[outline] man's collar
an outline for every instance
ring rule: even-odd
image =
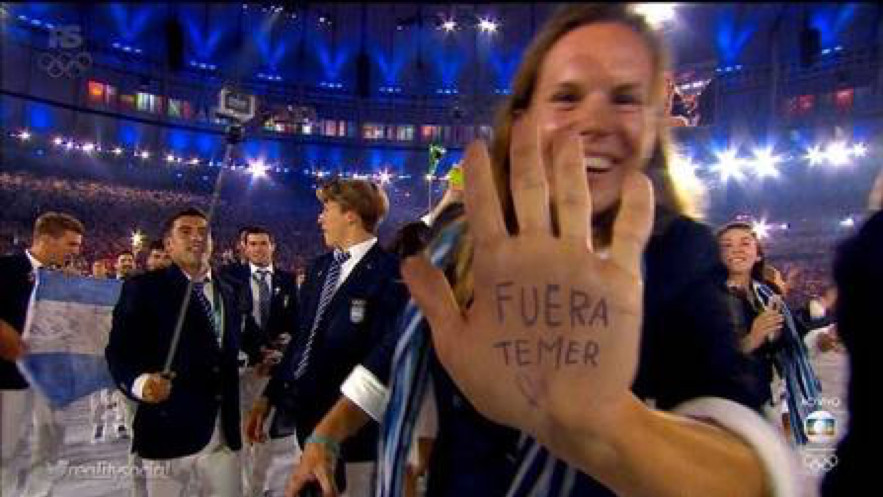
[[[44,266],[44,264],[42,263],[32,255],[29,249],[25,249],[25,253],[31,265],[34,270],[38,269]]]
[[[196,282],[207,283],[212,283],[213,281],[212,272],[210,267],[209,269],[205,274],[203,278]],[[175,265],[179,272],[185,276],[189,281],[193,281],[193,278],[185,271],[179,266]]]
[[[349,247],[346,251],[350,254],[350,261],[357,261],[361,259],[376,244],[378,240],[376,237],[372,237],[364,241]]]
[[[271,264],[266,267],[260,267],[250,262],[249,261],[248,266],[250,270],[250,274],[254,275],[259,271],[264,271],[272,275],[274,272],[274,268],[272,264]]]

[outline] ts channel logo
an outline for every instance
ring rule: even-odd
[[[80,27],[75,25],[54,27],[50,30],[49,43],[49,51],[42,53],[38,60],[39,65],[50,77],[55,78],[65,77],[74,78],[82,76],[91,67],[93,62],[90,54],[82,49],[84,42]]]

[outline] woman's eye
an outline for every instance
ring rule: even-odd
[[[551,101],[559,103],[573,103],[577,102],[579,98],[578,95],[572,92],[561,92],[553,94]]]
[[[616,94],[613,99],[614,104],[619,105],[640,105],[642,102],[639,96],[628,94]]]

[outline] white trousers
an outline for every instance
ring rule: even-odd
[[[255,401],[261,394],[269,381],[269,377],[261,377],[256,374],[254,368],[247,368],[240,376],[240,410],[243,423],[242,439],[244,444],[242,452],[242,478],[245,497],[260,497],[267,485],[267,479],[268,471],[272,462],[273,450],[273,444],[269,443],[248,444],[244,428],[244,423]],[[272,413],[265,423],[265,434],[272,422]]]
[[[28,429],[33,403],[33,394],[31,390],[0,390],[0,494],[7,496],[17,495],[20,472],[25,469],[23,462],[27,447]]]
[[[2,421],[2,438],[0,442],[2,449],[2,483],[3,495],[16,495],[20,470],[25,469],[25,480],[22,497],[46,497],[51,495],[55,480],[60,475],[53,475],[50,465],[56,463],[64,444],[65,428],[60,421],[60,411],[51,408],[47,400],[30,388],[25,390],[8,390],[0,391],[0,417]],[[34,435],[29,464],[22,468],[23,455],[26,451],[30,432],[29,427],[33,429]]]
[[[218,446],[214,450],[201,452],[190,456],[166,460],[153,460],[143,459],[148,497],[242,497],[241,478],[240,453],[232,451],[225,446]]]
[[[363,463],[350,463],[346,464],[345,470],[347,482],[347,488],[341,497],[373,497],[374,483],[375,462],[365,462]]]
[[[242,474],[244,494],[247,497],[260,497],[267,486],[267,478],[270,467],[272,463],[273,453],[273,444],[269,442],[265,443],[249,444],[245,441],[242,452]]]
[[[51,495],[55,480],[59,475],[53,475],[49,465],[56,463],[61,453],[64,444],[65,434],[65,427],[60,418],[61,411],[52,408],[43,396],[35,393],[33,403],[33,416],[34,440],[31,449],[31,467],[23,494],[24,497],[46,497]]]
[[[141,457],[132,450],[132,444],[134,440],[133,431],[133,424],[135,415],[139,404],[127,398],[122,392],[117,391],[121,402],[125,412],[125,425],[130,435],[129,446],[128,461],[129,465],[132,469],[131,492],[131,497],[147,497],[146,482],[143,463]]]

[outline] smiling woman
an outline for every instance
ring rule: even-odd
[[[439,431],[429,473],[428,496],[567,495],[793,495],[787,452],[757,412],[744,360],[736,347],[726,308],[722,267],[711,231],[683,214],[690,200],[679,193],[669,173],[666,129],[662,118],[665,51],[653,30],[626,5],[571,5],[553,15],[528,48],[513,83],[512,95],[501,108],[490,154],[481,142],[470,146],[464,159],[466,204],[464,233],[444,274],[419,256],[406,260],[402,274],[430,326],[439,367],[430,368],[439,415]],[[664,414],[642,402],[679,414]],[[644,172],[655,178],[655,193]],[[409,398],[393,389],[391,398]]]
[[[783,298],[779,283],[769,278],[773,266],[766,265],[764,253],[757,235],[749,224],[737,221],[728,224],[719,230],[717,235],[721,250],[721,257],[728,271],[728,303],[735,333],[756,379],[755,396],[764,402],[763,407],[768,416],[778,424],[779,415],[775,412],[782,402],[774,382],[774,370],[783,380],[785,389],[784,398],[788,404],[787,416],[783,415],[786,436],[792,436],[796,444],[805,444],[807,440],[803,421],[809,413],[809,404],[802,399],[815,399],[820,385],[809,362],[806,351],[798,335],[793,317]],[[779,275],[774,269],[771,274]]]

